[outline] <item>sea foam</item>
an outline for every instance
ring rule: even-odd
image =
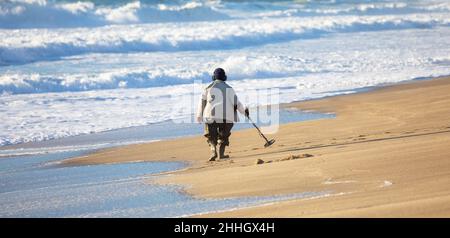
[[[227,19],[228,16],[215,10],[214,4],[207,1],[203,2],[188,2],[182,5],[172,4],[147,4],[146,1],[135,1],[119,4],[113,4],[111,0],[109,5],[97,5],[93,2],[86,1],[68,2],[59,2],[48,0],[15,0],[13,1],[4,1],[0,2],[0,28],[7,28],[11,29],[24,28],[56,28],[79,27],[95,27],[116,24],[162,22],[217,20]]]
[[[352,0],[330,1],[309,1],[302,3],[295,1],[167,1],[162,4],[158,1],[148,0],[129,2],[118,1],[102,5],[97,2],[67,2],[44,0],[13,0],[0,2],[0,146],[46,140],[151,124],[191,116],[187,98],[198,93],[192,90],[193,83],[207,83],[214,68],[223,66],[229,77],[229,82],[247,105],[255,106],[263,103],[246,101],[252,91],[278,90],[280,103],[355,92],[363,88],[395,83],[411,79],[446,75],[450,74],[450,48],[448,43],[450,34],[449,2],[443,0],[421,1],[365,1],[360,3]]]
[[[0,65],[21,64],[36,61],[60,59],[62,57],[90,53],[111,53],[173,51],[211,50],[226,49],[236,49],[244,47],[274,43],[284,42],[292,40],[317,38],[330,33],[342,33],[366,31],[398,30],[416,28],[432,28],[442,26],[449,26],[450,20],[447,13],[391,15],[381,16],[328,16],[304,18],[299,17],[260,19],[231,20],[211,23],[207,22],[167,23],[131,25],[122,26],[118,25],[94,28],[58,29],[30,29],[0,30]]]

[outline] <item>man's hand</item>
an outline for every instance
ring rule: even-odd
[[[201,117],[196,117],[197,124],[198,123],[202,123],[203,122],[203,118]]]
[[[249,109],[247,108],[245,108],[245,116],[248,117],[249,117]]]

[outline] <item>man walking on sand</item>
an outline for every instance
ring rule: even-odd
[[[216,68],[212,77],[213,82],[208,85],[202,93],[196,116],[199,123],[203,121],[205,122],[205,132],[204,136],[206,137],[212,153],[208,161],[215,161],[218,156],[221,159],[229,158],[229,156],[225,154],[225,147],[229,145],[229,138],[233,124],[233,123],[238,121],[237,111],[238,111],[248,117],[249,113],[249,109],[244,107],[238,99],[233,88],[225,83],[227,77],[224,70],[221,68]],[[219,151],[217,152],[217,145]]]

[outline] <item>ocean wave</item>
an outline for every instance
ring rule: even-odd
[[[270,18],[298,16],[302,17],[340,15],[377,15],[446,12],[450,11],[450,3],[440,0],[421,2],[409,2],[405,1],[393,2],[374,1],[358,3],[343,1],[309,1],[305,3],[300,3],[285,1],[241,1],[237,2],[233,1],[183,0],[161,1],[144,0],[126,1],[72,1],[62,2],[54,0],[2,0],[0,4],[0,28],[9,29],[38,28],[62,28],[85,27],[96,27],[108,25],[171,22],[202,21],[212,21],[245,18]]]
[[[372,15],[405,14],[421,13],[434,12],[447,12],[450,8],[450,3],[446,2],[437,2],[429,1],[425,3],[421,2],[406,2],[408,1],[402,2],[373,2],[369,3],[349,4],[343,4],[333,7],[315,7],[303,9],[301,8],[296,11],[292,12],[287,12],[287,14],[292,15],[304,15],[308,14],[325,15],[348,15],[346,14],[359,15],[363,14],[366,15]]]
[[[350,57],[346,59],[338,59],[325,55],[316,56],[311,58],[299,56],[288,56],[283,54],[263,55],[257,52],[253,54],[243,54],[223,53],[215,58],[203,56],[182,57],[179,62],[197,59],[194,63],[186,62],[181,66],[176,62],[170,61],[171,56],[161,56],[157,59],[145,58],[138,59],[147,62],[149,66],[109,68],[115,64],[107,60],[101,61],[93,54],[85,64],[89,64],[94,61],[98,61],[98,68],[107,67],[97,72],[92,71],[88,68],[84,72],[68,73],[61,73],[55,72],[51,73],[35,72],[28,73],[22,72],[7,73],[0,75],[0,95],[64,92],[77,92],[98,90],[151,88],[184,85],[195,83],[206,83],[210,81],[211,70],[219,66],[225,69],[233,82],[240,82],[249,79],[258,79],[262,85],[265,78],[269,81],[289,77],[298,77],[330,72],[341,73],[364,70],[369,59],[360,62]],[[448,57],[436,57],[412,60],[402,63],[403,68],[406,64],[411,66],[432,65],[446,67],[449,61]],[[400,64],[401,60],[384,58],[383,63],[376,63],[377,68],[381,65],[391,65]],[[157,60],[159,65],[155,66]],[[123,58],[124,62],[128,60]]]
[[[22,64],[36,61],[60,59],[62,57],[90,53],[116,53],[139,52],[172,51],[207,50],[238,49],[243,47],[282,42],[305,38],[317,38],[329,33],[338,33],[391,30],[418,28],[431,28],[439,26],[450,26],[450,20],[446,13],[437,13],[433,14],[417,14],[374,16],[335,16],[313,17],[306,18],[296,17],[269,19],[251,19],[208,22],[168,23],[129,25],[124,26],[118,25],[93,28],[58,29],[32,29],[0,30],[0,65]]]
[[[48,0],[7,0],[0,2],[0,28],[18,29],[21,28],[45,28],[78,27],[92,27],[116,24],[144,23],[165,22],[217,20],[227,19],[229,16],[216,11],[213,3],[196,1],[186,2],[183,4],[146,4],[145,2],[137,1],[126,3],[119,5],[97,5],[92,2],[83,1],[71,2],[56,2]]]
[[[208,1],[170,0],[161,5],[159,0],[143,0],[131,2],[123,0],[106,1],[96,0],[78,2],[49,0],[0,0],[0,62],[0,95],[0,146],[53,139],[137,126],[190,116],[184,109],[196,104],[198,100],[189,105],[188,96],[197,95],[192,88],[197,79],[209,83],[211,71],[217,67],[223,67],[229,76],[229,82],[236,90],[244,104],[253,106],[251,90],[280,89],[280,102],[290,102],[353,92],[358,88],[394,83],[414,78],[450,75],[450,65],[448,38],[450,34],[449,4],[446,0],[388,2],[383,0],[357,1],[352,0],[287,2],[273,1]]]
[[[52,92],[71,92],[128,88],[142,88],[159,87],[210,81],[211,62],[206,62],[204,58],[198,58],[198,61],[204,62],[204,66],[187,64],[183,67],[173,67],[173,65],[161,65],[157,67],[135,68],[124,68],[102,72],[52,74],[38,73],[6,73],[0,76],[0,94],[6,95],[11,94],[45,93]],[[258,56],[237,55],[225,57],[222,62],[215,62],[212,64],[219,65],[226,69],[229,74],[233,76],[233,80],[241,80],[251,78],[272,78],[293,76],[308,73],[317,72],[315,65],[307,60],[278,56]],[[327,71],[327,66],[323,68]],[[340,70],[334,68],[335,71]]]
[[[19,74],[13,77],[24,79],[15,81],[10,78],[10,85],[17,95],[0,95],[0,118],[5,118],[0,126],[0,146],[48,140],[78,135],[94,133],[128,127],[140,126],[187,117],[195,112],[201,85],[185,84],[199,78],[208,80],[210,71],[215,63],[206,62],[209,57],[195,57],[200,63],[181,65],[174,61],[172,67],[135,69],[126,67],[122,70],[86,75],[76,74],[65,77]],[[265,103],[264,93],[279,93],[279,102],[284,103],[354,92],[361,88],[394,83],[420,77],[431,77],[449,75],[449,48],[445,38],[439,35],[448,35],[449,29],[439,30],[416,30],[393,32],[352,34],[352,38],[340,35],[333,39],[324,39],[306,43],[298,41],[264,48],[268,56],[260,55],[259,51],[253,56],[218,53],[223,60],[221,66],[225,68],[230,79],[228,82],[236,91],[243,103],[251,107]],[[56,93],[18,94],[27,90],[31,92],[58,92]],[[116,88],[112,90],[83,90]],[[375,38],[373,45],[366,42]],[[293,51],[290,55],[283,55],[287,51]],[[0,82],[7,82],[6,78],[0,78]],[[150,85],[165,85],[161,87],[154,87]],[[262,95],[257,101],[255,95]],[[420,41],[420,46],[412,47]],[[149,88],[131,88],[141,86]],[[423,32],[418,36],[413,33]],[[103,67],[99,63],[96,67]]]
[[[36,93],[76,91],[103,90],[121,88],[144,88],[191,83],[196,79],[209,78],[207,72],[191,75],[181,74],[175,75],[171,72],[167,72],[151,70],[127,70],[123,70],[94,74],[55,75],[44,75],[36,73],[30,74],[6,74],[0,76],[0,92],[3,94],[13,94]]]
[[[229,2],[223,1],[221,10],[231,17],[250,18],[248,17],[259,18],[286,17],[297,16],[306,17],[315,16],[348,15],[378,15],[423,13],[438,12],[448,12],[450,9],[450,3],[444,0],[420,1],[379,1],[375,0],[371,1],[347,1],[308,1],[304,2],[288,1],[251,1]]]

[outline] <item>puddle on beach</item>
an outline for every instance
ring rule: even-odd
[[[152,174],[184,168],[186,164],[179,162],[143,162],[72,167],[63,167],[55,166],[56,161],[83,154],[79,152],[66,152],[43,155],[25,156],[4,159],[0,159],[0,217],[179,217],[211,212],[227,210],[292,199],[326,196],[327,192],[320,193],[315,192],[285,195],[281,196],[249,197],[221,199],[201,199],[192,197],[182,192],[182,188],[178,186],[166,186],[145,183]]]
[[[69,167],[57,166],[60,161],[69,158],[86,154],[98,148],[78,146],[72,144],[68,150],[60,149],[69,146],[55,142],[49,144],[60,146],[55,149],[51,147],[35,147],[0,150],[3,156],[0,160],[0,217],[178,217],[261,205],[285,200],[328,196],[330,192],[312,192],[275,196],[230,198],[224,199],[202,199],[192,197],[184,193],[182,187],[151,184],[145,182],[154,174],[186,168],[187,164],[180,162],[141,162]],[[93,135],[88,141],[108,146],[139,140],[154,140],[180,136],[184,136],[175,134],[177,128],[168,132],[167,125],[159,125],[151,128],[147,127],[136,134],[134,129],[105,133],[105,135]],[[331,117],[331,115],[312,113],[303,113],[285,110],[283,123],[294,121]],[[197,129],[201,131],[201,125],[191,125],[181,133],[196,134]],[[247,128],[244,123],[236,128]],[[29,155],[19,155],[26,152],[34,152]],[[163,136],[163,128],[167,134]]]

